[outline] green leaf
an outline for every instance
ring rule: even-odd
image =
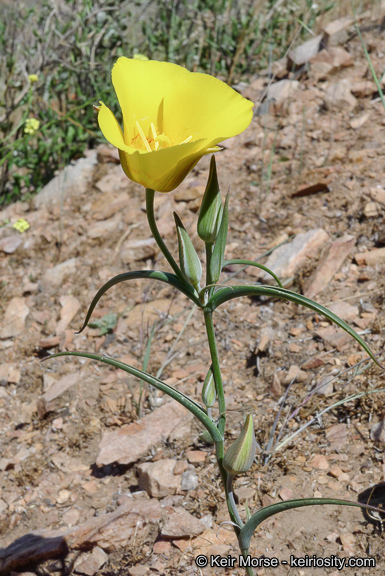
[[[282,288],[283,288],[283,286],[281,282],[274,272],[265,266],[257,262],[248,260],[240,259],[235,259],[231,260],[228,260],[223,262],[223,267],[230,265],[241,264],[249,266],[253,266],[265,271],[275,279],[278,285]]]
[[[339,505],[372,509],[374,509],[374,507],[360,503],[328,498],[308,498],[302,499],[290,500],[273,504],[261,509],[251,516],[251,517],[241,529],[238,537],[239,543],[242,553],[247,553],[250,546],[250,540],[255,530],[263,521],[272,516],[283,511],[303,507],[318,505]]]
[[[217,238],[215,242],[210,264],[210,272],[211,282],[215,284],[218,282],[223,266],[225,249],[227,240],[228,226],[228,205],[229,201],[230,191],[229,191],[226,197],[225,204],[223,209],[222,218]]]
[[[376,358],[371,349],[357,333],[357,332],[335,314],[323,306],[301,295],[284,288],[268,286],[231,286],[224,288],[219,288],[209,300],[205,308],[213,311],[220,305],[234,298],[245,296],[263,296],[276,297],[286,301],[290,301],[304,306],[320,314],[340,327],[356,340],[378,366],[384,370],[385,368]]]
[[[111,331],[116,327],[117,321],[117,315],[114,313],[108,313],[108,314],[99,319],[89,323],[89,327],[94,328],[99,328],[101,336],[106,334]]]
[[[84,322],[78,333],[80,333],[84,330],[88,323],[93,311],[101,297],[112,287],[122,282],[134,279],[149,278],[159,280],[176,288],[191,300],[199,307],[202,307],[195,295],[193,289],[190,284],[183,283],[174,274],[163,272],[147,270],[143,270],[141,271],[133,271],[120,274],[112,278],[101,288],[99,290],[93,299],[89,308]]]
[[[184,394],[157,378],[139,369],[132,366],[111,358],[94,354],[83,352],[60,352],[62,353],[53,354],[44,359],[44,361],[54,358],[64,356],[78,357],[92,359],[114,367],[121,369],[130,374],[137,377],[165,393],[180,403],[188,410],[196,416],[199,421],[203,424],[213,438],[215,442],[220,442],[223,440],[217,428],[212,420],[208,416],[202,406]]]

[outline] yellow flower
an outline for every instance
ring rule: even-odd
[[[40,121],[34,118],[28,118],[25,122],[25,126],[24,131],[26,134],[30,134],[32,135],[39,129],[40,125]]]
[[[38,76],[35,74],[30,74],[29,76],[28,74],[28,79],[31,84],[32,84],[38,81]]]
[[[123,131],[110,109],[102,103],[97,109],[99,126],[106,139],[119,149],[122,167],[128,178],[148,188],[162,192],[169,192],[179,185],[203,155],[219,150],[218,143],[243,131],[251,122],[253,104],[224,83],[210,75],[190,72],[180,66],[166,62],[146,61],[120,57],[112,69],[112,80],[123,114]]]
[[[19,219],[13,224],[13,228],[17,230],[18,232],[22,233],[29,229],[30,227],[29,223],[24,219]]]

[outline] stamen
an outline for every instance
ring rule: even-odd
[[[192,135],[191,135],[182,142],[180,143],[183,144],[190,142],[191,138],[192,140]]]
[[[153,123],[151,121],[151,130],[153,135],[155,147],[155,151],[158,150],[159,146],[159,142],[157,140],[157,135],[155,127]]]
[[[136,126],[139,133],[142,139],[147,151],[150,152],[152,151],[150,146],[140,125],[138,121],[136,121]]]

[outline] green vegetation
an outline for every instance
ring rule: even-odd
[[[231,84],[249,76],[283,55],[291,43],[307,38],[318,17],[331,9],[335,3],[323,0],[317,3],[310,0],[182,0],[139,1],[115,0],[65,0],[56,6],[49,0],[39,2],[0,4],[0,205],[27,197],[36,192],[54,176],[56,170],[82,155],[86,148],[93,147],[103,140],[98,128],[92,105],[102,99],[114,106],[114,98],[109,80],[111,65],[121,55],[132,57],[136,52],[152,59],[165,60],[184,65],[190,70],[206,72],[217,75]]]

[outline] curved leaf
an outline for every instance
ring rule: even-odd
[[[323,306],[301,295],[284,288],[258,285],[256,286],[231,286],[224,288],[219,288],[209,300],[206,307],[212,311],[222,304],[234,298],[245,296],[266,296],[275,297],[302,305],[322,315],[340,327],[356,340],[378,366],[384,370],[385,368],[376,358],[371,349],[357,333],[357,332],[335,314]]]
[[[159,379],[148,374],[141,370],[114,359],[85,352],[60,352],[49,356],[42,361],[57,357],[66,356],[86,358],[96,360],[114,367],[121,369],[130,374],[137,377],[167,394],[181,404],[188,410],[195,415],[200,422],[204,425],[211,435],[215,442],[220,442],[223,440],[217,428],[214,423],[201,406],[196,402],[190,398]]]
[[[280,512],[287,510],[303,507],[318,505],[339,505],[364,508],[378,510],[374,507],[356,502],[327,498],[307,498],[301,499],[290,500],[273,504],[261,509],[251,516],[244,526],[241,528],[238,539],[242,552],[248,551],[251,538],[256,528],[266,519]]]
[[[242,264],[248,266],[253,266],[259,268],[263,270],[274,278],[279,286],[279,287],[283,288],[283,286],[281,282],[274,272],[265,266],[255,261],[246,260],[242,259],[231,259],[233,260],[228,260],[223,262],[223,267],[225,266],[238,264]]]
[[[192,286],[182,282],[176,275],[170,273],[157,271],[145,270],[133,271],[120,274],[109,280],[97,293],[94,297],[89,308],[84,322],[77,334],[81,333],[87,325],[92,313],[101,297],[113,286],[124,281],[135,279],[149,278],[162,281],[176,288],[184,294],[198,306],[201,307],[199,300],[196,296]]]

